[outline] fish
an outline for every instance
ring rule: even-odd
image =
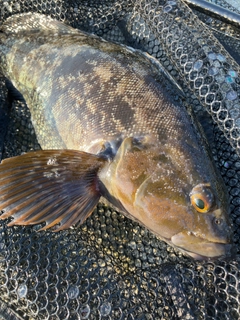
[[[41,149],[3,160],[0,165],[0,208],[3,212],[0,219],[14,218],[7,226],[45,224],[40,230],[61,231],[73,225],[81,225],[91,214],[99,202],[105,202],[129,218],[141,224],[161,239],[194,259],[214,259],[228,256],[233,249],[232,234],[232,225],[229,215],[229,202],[227,192],[222,179],[213,161],[203,134],[190,108],[186,108],[182,98],[175,98],[175,94],[166,88],[167,78],[161,74],[158,63],[154,58],[136,49],[107,41],[99,37],[75,29],[61,22],[41,14],[24,13],[10,17],[1,25],[0,42],[0,64],[1,72],[23,96],[31,112],[31,118]]]

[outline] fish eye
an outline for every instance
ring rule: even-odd
[[[193,188],[193,189],[190,194],[190,198],[192,206],[199,212],[204,213],[208,212],[211,208],[213,205],[214,201],[214,197],[210,187],[202,184],[200,184]]]

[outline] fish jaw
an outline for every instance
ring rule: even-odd
[[[232,255],[232,244],[226,243],[210,242],[202,238],[198,237],[193,234],[186,232],[182,232],[173,236],[168,242],[184,252],[188,255],[192,257],[197,260],[204,260],[218,258],[223,256],[226,257]]]

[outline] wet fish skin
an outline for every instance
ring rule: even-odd
[[[59,223],[58,231],[79,221],[83,222],[102,196],[128,216],[138,221],[169,243],[181,249],[196,258],[212,258],[227,254],[231,247],[231,224],[228,217],[228,201],[223,183],[210,158],[203,140],[180,101],[173,101],[162,84],[157,81],[158,70],[151,61],[138,52],[75,30],[45,16],[24,14],[11,18],[2,27],[3,33],[0,37],[0,64],[3,72],[23,95],[31,111],[32,119],[41,148],[50,150],[36,152],[3,161],[1,165],[0,182],[0,209],[6,210],[2,218],[13,215],[15,219],[11,224],[33,224],[45,221],[47,228]],[[205,212],[200,212],[193,207],[190,200],[195,201],[195,192],[198,196],[197,201],[202,205],[201,198],[211,207]],[[43,205],[42,210],[37,201]],[[23,196],[29,200],[24,201]]]

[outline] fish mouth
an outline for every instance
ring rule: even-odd
[[[193,258],[197,260],[212,260],[217,259],[222,257],[227,258],[231,258],[234,254],[233,245],[226,241],[226,243],[220,242],[212,242],[206,239],[199,237],[197,237],[193,234],[180,233],[171,237],[170,243]]]
[[[233,245],[231,244],[225,244],[215,243],[213,247],[215,248],[213,249],[222,253],[217,254],[217,253],[213,256],[206,255],[202,255],[198,253],[192,252],[184,249],[180,247],[177,248],[182,251],[188,255],[196,260],[200,261],[204,261],[211,260],[211,261],[216,260],[221,258],[228,259],[232,258],[234,255]]]

